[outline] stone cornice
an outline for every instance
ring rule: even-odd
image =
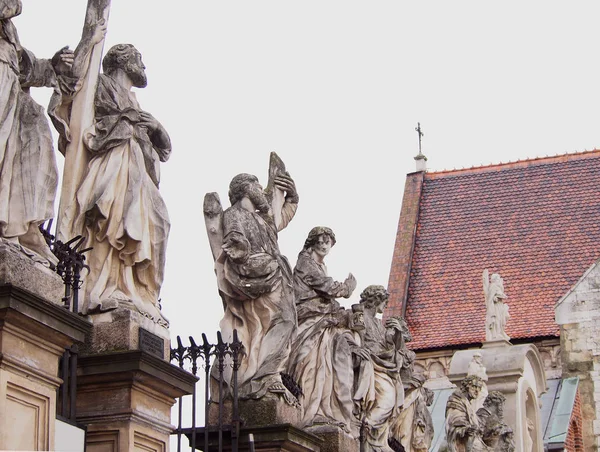
[[[79,357],[78,365],[78,374],[79,382],[85,386],[98,383],[132,381],[139,382],[174,398],[187,394],[191,394],[195,384],[198,380],[196,376],[144,351],[135,350],[131,351],[105,353]]]
[[[77,342],[84,342],[86,335],[90,334],[92,328],[92,324],[84,318],[67,310],[58,304],[51,303],[23,289],[9,284],[0,286],[0,322],[4,322],[9,315],[14,321],[20,316],[33,320]],[[14,316],[17,312],[18,316]]]

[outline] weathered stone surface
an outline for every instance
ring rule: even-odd
[[[58,179],[58,174],[50,130],[43,108],[35,102],[29,93],[29,87],[55,87],[56,75],[50,60],[37,59],[34,54],[22,47],[12,19],[21,13],[21,0],[7,0],[2,2],[0,16],[2,31],[0,38],[1,59],[0,64],[0,153],[0,236],[23,246],[52,261],[56,261],[38,228],[40,224],[54,215],[53,209]],[[57,62],[64,58],[72,62],[72,52],[64,49],[56,54]]]
[[[450,367],[449,379],[457,384],[465,378],[470,364],[474,355],[478,353],[482,354],[482,363],[486,369],[488,377],[487,386],[489,392],[499,391],[507,398],[504,412],[506,424],[513,430],[517,450],[525,450],[525,446],[529,420],[534,427],[532,434],[534,451],[541,452],[543,448],[540,414],[538,398],[546,389],[546,379],[542,360],[537,349],[531,344],[524,345],[502,346],[489,348],[464,350],[459,351],[454,354]]]
[[[299,255],[294,271],[294,288],[298,318],[297,336],[292,346],[287,371],[302,389],[303,394],[299,398],[303,409],[302,426],[309,426],[315,423],[329,423],[342,426],[356,438],[358,434],[358,423],[353,413],[353,357],[352,350],[358,347],[351,330],[351,313],[340,306],[335,297],[349,298],[356,286],[356,281],[353,275],[349,274],[345,281],[339,282],[328,276],[324,261],[330,250],[336,242],[334,233],[330,228],[318,226],[311,230]]]
[[[287,424],[259,427],[241,428],[239,438],[239,450],[244,451],[250,450],[250,435],[252,435],[254,448],[256,451],[271,452],[320,452],[323,447],[323,441],[320,437]],[[218,450],[218,434],[216,430],[209,430],[209,450]],[[231,434],[225,430],[223,437],[223,452],[232,452]],[[204,445],[204,428],[199,428],[196,433],[196,445]],[[185,435],[191,440],[191,432]]]
[[[505,332],[506,323],[510,317],[508,306],[503,302],[507,297],[504,291],[504,285],[503,280],[498,273],[491,274],[491,280],[487,269],[483,271],[483,286],[486,308],[486,342],[499,341],[509,341],[510,337]]]
[[[0,241],[0,285],[4,285],[8,284],[28,291],[40,297],[49,302],[61,305],[65,290],[63,282],[60,276],[46,266],[34,261],[32,258],[24,254],[11,244]]]
[[[242,424],[245,428],[254,427],[260,427],[283,424],[300,425],[301,411],[300,407],[291,405],[273,395],[269,395],[258,400],[239,400],[239,413]],[[218,403],[211,402],[209,409],[209,424],[213,426],[218,425],[219,414]],[[223,424],[232,424],[232,407],[231,400],[226,400],[223,405]],[[212,397],[216,397],[213,393]]]
[[[370,285],[361,294],[361,304],[364,314],[364,329],[358,332],[363,353],[356,353],[361,358],[355,377],[355,386],[354,399],[359,408],[358,420],[365,425],[366,432],[363,445],[365,451],[375,451],[386,450],[394,414],[404,401],[404,392],[400,375],[411,374],[415,354],[406,348],[406,342],[412,340],[406,324],[402,318],[394,317],[388,318],[384,323],[376,316],[383,313],[388,300],[388,294],[383,286]]]
[[[597,261],[585,272],[577,283],[557,303],[555,309],[556,322],[560,325],[560,331],[562,370],[565,377],[577,376],[581,379],[579,389],[582,401],[583,435],[586,452],[596,451],[600,444],[600,433],[593,427],[595,420],[600,418],[600,404],[595,395],[600,392],[600,375],[597,371],[600,367],[600,261]]]
[[[225,309],[225,313],[220,325],[224,341],[230,342],[233,330],[237,329],[239,338],[244,345],[246,354],[243,358],[238,373],[240,399],[258,399],[270,393],[283,397],[289,404],[296,404],[297,400],[283,385],[280,374],[284,372],[293,336],[297,323],[292,282],[292,273],[288,262],[279,249],[277,233],[287,226],[296,212],[298,197],[293,179],[287,173],[280,159],[273,152],[271,159],[269,190],[265,193],[256,177],[248,174],[239,174],[230,182],[229,195],[232,206],[223,212],[216,194],[207,194],[204,205],[206,224],[213,254],[219,290]],[[227,369],[226,382],[231,382],[231,369]]]
[[[459,451],[485,452],[490,450],[487,445],[483,442],[482,433],[480,426],[480,421],[474,409],[473,404],[480,392],[483,382],[477,375],[471,375],[462,380],[458,389],[455,390],[449,398],[446,407],[446,420],[445,427],[446,439],[440,448],[440,452]]]
[[[56,414],[57,390],[61,382],[58,376],[59,361],[67,347],[71,346],[74,342],[83,340],[84,335],[91,329],[91,325],[84,319],[17,287],[0,285],[0,417],[2,424],[0,431],[0,450],[54,450],[54,419]],[[28,431],[27,435],[14,433]]]
[[[162,359],[170,360],[170,338],[169,331],[162,326],[157,324],[152,320],[130,309],[119,308],[112,311],[97,314],[92,316],[88,316],[94,325],[92,332],[86,339],[85,343],[81,350],[82,355],[89,355],[108,352],[140,350],[140,344],[139,339],[140,335],[140,329],[142,328],[163,339],[163,354]]]
[[[88,450],[108,450],[95,448],[111,446],[111,451],[137,450],[167,451],[171,430],[171,409],[177,397],[191,393],[197,378],[163,360],[138,351],[133,352],[109,353],[79,358],[78,372],[77,421],[87,426],[86,442]]]
[[[305,430],[323,439],[323,444],[321,448],[321,452],[359,452],[360,448],[359,440],[351,436],[338,427],[327,425],[317,425],[306,428]]]
[[[79,234],[86,238],[84,246],[93,248],[86,256],[90,270],[84,281],[82,312],[94,314],[120,307],[137,311],[161,325],[168,326],[168,322],[160,312],[159,296],[164,274],[167,241],[170,225],[166,206],[159,192],[159,163],[168,160],[171,150],[170,138],[164,128],[153,116],[141,109],[131,88],[145,88],[147,80],[140,53],[131,44],[118,44],[109,50],[103,60],[104,73],[100,75],[94,101],[95,121],[81,138],[85,147],[79,152],[89,152],[90,158],[85,171],[77,182],[76,195],[67,206],[61,204],[59,236]],[[58,100],[60,113],[70,114],[74,96],[81,84],[79,79],[89,72],[75,64],[71,84],[61,83],[62,97]],[[59,129],[62,145],[67,146],[73,137],[68,130],[78,118],[70,116],[57,118],[65,127]],[[99,23],[91,40],[101,41],[105,31]],[[75,55],[75,63],[83,57],[79,51],[88,41],[84,38]]]

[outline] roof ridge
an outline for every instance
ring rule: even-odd
[[[480,173],[491,171],[527,167],[533,165],[549,164],[558,163],[580,159],[597,157],[600,156],[600,149],[596,149],[561,154],[557,154],[553,156],[536,157],[514,161],[495,163],[467,168],[463,168],[428,172],[425,173],[425,177],[431,179],[440,177]]]

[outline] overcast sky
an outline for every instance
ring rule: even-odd
[[[117,43],[132,43],[140,50],[147,68],[148,87],[137,92],[141,106],[161,121],[172,137],[172,158],[162,166],[161,191],[169,209],[172,225],[162,297],[163,311],[171,321],[171,334],[198,337],[203,330],[213,337],[222,313],[202,212],[203,194],[216,190],[226,208],[228,182],[239,172],[255,173],[266,186],[269,153],[276,150],[295,179],[301,199],[296,217],[280,235],[280,247],[293,266],[308,232],[315,224],[332,227],[338,240],[327,261],[330,275],[342,280],[351,270],[359,282],[350,304],[368,284],[387,284],[406,173],[414,171],[418,144],[415,126],[420,121],[424,132],[423,147],[430,170],[449,169],[586,150],[600,146],[599,2],[500,1],[311,1],[204,1],[112,0],[105,50]],[[23,45],[40,57],[49,58],[66,43],[75,48],[80,38],[85,12],[85,0],[23,0],[23,14],[15,20]],[[46,106],[50,89],[36,89],[33,95]]]

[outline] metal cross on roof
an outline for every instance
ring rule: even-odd
[[[423,154],[422,153],[422,138],[424,135],[421,128],[420,123],[421,122],[418,122],[418,126],[414,130],[418,132],[419,142],[419,155]]]

